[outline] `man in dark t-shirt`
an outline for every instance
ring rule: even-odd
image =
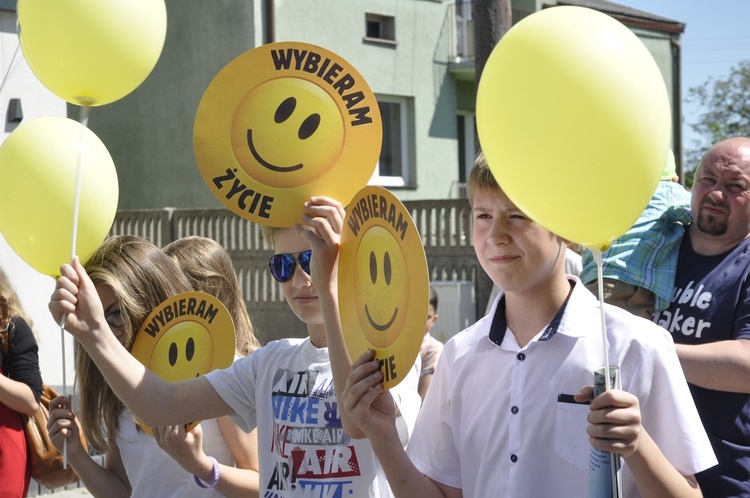
[[[694,220],[686,232],[681,244],[673,297],[670,307],[654,316],[654,321],[672,334],[680,360],[702,420],[719,461],[718,465],[696,475],[705,497],[750,496],[750,138],[736,137],[718,143],[707,152],[696,171],[691,206]]]

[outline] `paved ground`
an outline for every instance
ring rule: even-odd
[[[93,496],[83,487],[79,488],[67,490],[62,490],[56,491],[50,494],[38,495],[39,496],[48,496],[51,498],[76,498],[89,497]]]
[[[88,497],[92,496],[82,484],[78,483],[70,485],[65,488],[59,488],[55,490],[50,490],[42,486],[32,479],[30,483],[28,497],[47,496],[51,498],[75,498]],[[103,455],[98,454],[91,457],[101,465],[103,465]]]

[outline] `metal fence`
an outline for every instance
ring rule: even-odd
[[[191,235],[210,237],[227,249],[233,260],[248,310],[263,342],[283,337],[304,337],[307,333],[303,323],[296,318],[284,301],[282,293],[266,268],[273,250],[264,243],[260,226],[242,218],[224,208],[206,209],[179,209],[168,208],[152,210],[119,210],[110,233],[114,235],[135,235],[143,237],[161,247],[177,239]],[[403,203],[410,212],[422,237],[431,280],[469,280],[474,283],[477,315],[482,317],[492,284],[477,262],[471,240],[471,216],[467,199],[407,201]]]

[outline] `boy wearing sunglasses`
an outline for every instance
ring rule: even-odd
[[[64,265],[49,306],[54,316],[67,315],[66,327],[86,348],[117,395],[135,415],[151,426],[178,424],[230,415],[246,431],[258,428],[260,471],[260,496],[279,498],[303,496],[391,497],[390,488],[368,440],[360,432],[352,433],[346,430],[357,426],[343,418],[334,390],[334,374],[338,385],[343,386],[349,373],[350,358],[332,363],[329,356],[346,354],[341,346],[329,351],[321,304],[309,273],[316,273],[320,282],[336,282],[335,268],[324,269],[315,266],[316,257],[311,257],[311,242],[322,236],[332,246],[337,247],[344,216],[341,204],[328,198],[313,198],[306,206],[308,213],[303,219],[304,227],[266,229],[264,233],[276,252],[269,262],[269,267],[294,313],[307,325],[309,338],[303,339],[284,339],[272,342],[237,361],[229,368],[180,383],[166,383],[146,369],[125,350],[108,330],[94,286],[76,259],[73,266]],[[405,446],[419,410],[421,400],[417,392],[418,372],[416,366],[393,392],[397,410],[400,444]],[[222,478],[207,459],[205,475],[212,476],[212,485]]]

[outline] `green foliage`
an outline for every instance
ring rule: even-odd
[[[689,190],[693,188],[692,187],[694,182],[695,169],[695,165],[689,170],[685,170],[684,175],[683,173],[685,187]],[[697,165],[697,162],[694,164]]]
[[[685,172],[690,171],[690,179],[692,184],[692,172],[698,164],[704,153],[715,143],[724,139],[737,136],[750,136],[750,61],[742,61],[736,66],[731,68],[728,77],[724,79],[709,78],[706,82],[688,90],[687,101],[698,103],[703,110],[695,123],[691,124],[691,128],[700,135],[700,140],[693,140],[693,148],[686,148]]]

